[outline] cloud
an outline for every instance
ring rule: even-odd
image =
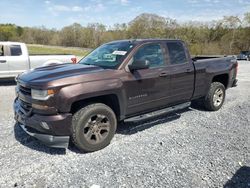
[[[128,5],[129,4],[129,0],[120,0],[120,3],[123,5]]]
[[[49,4],[52,3],[48,0],[46,0],[45,3],[45,4]]]
[[[188,0],[188,3],[192,4],[196,4],[200,2],[197,0]]]
[[[52,10],[57,11],[71,11],[71,8],[64,5],[55,5],[51,7]]]
[[[198,4],[203,5],[205,3],[212,4],[216,4],[221,2],[221,0],[188,0],[187,2],[190,4]]]
[[[97,12],[101,12],[106,9],[106,6],[100,2],[95,2],[98,4],[94,5],[88,5],[83,7],[85,8],[83,8],[85,12],[92,11]]]
[[[250,5],[250,1],[244,0],[238,0],[239,4],[244,5]]]
[[[105,4],[112,5],[121,5],[125,6],[131,3],[131,1],[129,0],[110,0],[106,2],[105,3]],[[101,2],[101,0],[90,0],[92,1],[96,1]]]
[[[49,10],[54,13],[59,12],[80,12],[84,10],[82,7],[78,6],[68,6],[64,5],[56,4],[51,5],[50,3],[46,3],[46,4],[50,4],[49,8],[48,6],[48,10]]]
[[[106,8],[102,3],[98,3],[94,5],[87,5],[83,7],[75,5],[76,6],[68,6],[61,4],[53,4],[50,2],[45,3],[49,6],[47,7],[50,12],[52,12],[53,15],[58,15],[58,13],[63,12],[87,12],[91,11],[96,12],[100,12],[106,9]]]
[[[73,6],[72,9],[72,11],[77,12],[83,11],[83,8],[79,6]]]
[[[106,8],[102,3],[98,3],[97,5],[92,7],[95,12],[100,12],[106,9]]]

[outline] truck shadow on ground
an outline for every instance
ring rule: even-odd
[[[52,155],[64,155],[66,153],[66,149],[56,148],[51,148],[44,145],[34,138],[25,133],[20,126],[16,123],[14,127],[14,133],[15,139],[23,145],[33,150],[40,151],[38,152],[43,152]]]
[[[243,166],[239,169],[238,169],[231,179],[227,181],[225,185],[224,184],[224,188],[249,188],[250,186],[250,167],[246,166]]]
[[[193,109],[201,111],[207,111],[204,106],[203,102],[200,98],[199,100],[196,100],[191,102],[191,106],[189,106]]]
[[[144,120],[136,122],[119,122],[117,126],[116,134],[128,135],[128,136],[150,128],[159,124],[166,123],[177,119],[181,117],[181,113],[183,113],[192,110],[191,108],[188,108],[184,109],[174,113],[170,113],[154,117],[147,120]],[[69,150],[70,150],[76,153],[81,153],[71,142],[70,145]]]
[[[179,111],[166,114],[154,117],[147,120],[144,120],[136,122],[122,122],[118,124],[117,131],[116,133],[119,134],[127,135],[131,135],[136,133],[150,128],[156,125],[171,122],[169,121],[173,121],[181,117],[181,114],[188,111],[193,110],[190,108],[185,108],[187,109],[179,110]]]

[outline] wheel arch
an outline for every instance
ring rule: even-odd
[[[217,75],[212,78],[212,82],[211,83],[215,82],[219,82],[223,84],[225,88],[228,88],[229,80],[229,76],[226,72],[225,74],[221,74]]]
[[[82,99],[78,100],[72,103],[71,107],[70,112],[74,114],[76,112],[83,107],[89,104],[96,103],[102,103],[110,107],[114,112],[115,113],[118,120],[121,119],[122,112],[121,108],[121,104],[120,104],[118,96],[115,94],[108,94],[104,95],[98,96]]]

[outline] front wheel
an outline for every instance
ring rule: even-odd
[[[207,110],[211,111],[215,111],[219,110],[222,106],[224,102],[225,98],[225,87],[222,83],[218,82],[213,82],[211,85],[209,90],[204,100],[204,105]]]
[[[84,107],[74,114],[72,122],[72,138],[74,143],[81,151],[86,152],[91,152],[99,150],[105,147],[109,144],[113,137],[115,133],[117,125],[117,122],[115,114],[112,109],[108,106],[104,104],[100,103],[94,103],[96,104],[91,104]]]

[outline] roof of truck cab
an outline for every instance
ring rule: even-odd
[[[106,44],[109,44],[121,42],[128,42],[136,44],[140,43],[151,42],[167,41],[178,41],[182,42],[182,40],[178,39],[166,39],[158,38],[160,39],[156,38],[151,38],[153,39],[132,39],[118,40],[109,42]]]

